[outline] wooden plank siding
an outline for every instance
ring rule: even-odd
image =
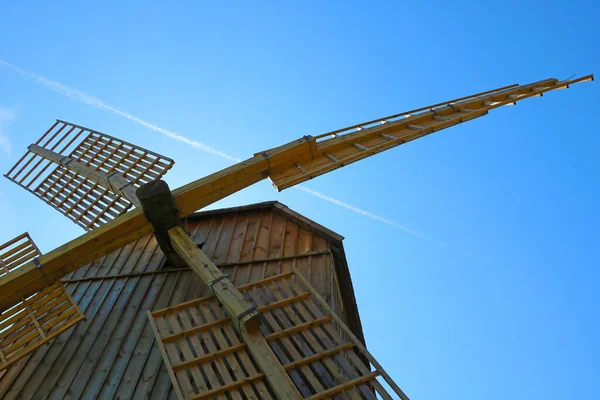
[[[153,236],[147,236],[65,276],[65,286],[87,318],[0,374],[0,399],[82,398],[144,398],[161,399],[176,397],[146,314],[147,310],[158,310],[212,293],[192,271],[184,270],[114,278],[119,275],[151,272],[169,269]],[[364,341],[342,246],[342,237],[275,202],[268,202],[230,209],[200,212],[186,218],[185,227],[206,254],[227,273],[236,286],[245,284],[297,269],[303,273],[317,291],[350,327],[359,339]]]

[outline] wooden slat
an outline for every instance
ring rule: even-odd
[[[319,393],[307,398],[307,400],[317,400],[331,397],[332,396],[345,390],[369,381],[374,379],[379,376],[379,372],[374,372],[369,374],[344,383],[320,393]]]
[[[171,366],[170,360],[168,355],[161,341],[157,340],[156,342],[158,346],[162,356],[165,364],[174,389],[177,396],[178,400],[184,400],[185,398],[182,393],[177,379]],[[156,338],[160,338],[160,335],[152,314],[148,309],[147,313],[150,325],[153,332]]]
[[[245,378],[242,380],[234,382],[228,384],[208,391],[198,395],[186,398],[189,400],[199,400],[210,399],[220,394],[241,386],[264,378],[266,374],[260,373],[253,376]]]
[[[229,323],[230,319],[228,318],[224,318],[208,323],[190,328],[174,334],[160,338],[164,342],[168,342],[180,339],[186,336],[193,334],[202,332],[210,329],[224,324]]]
[[[348,350],[354,347],[354,343],[347,343],[336,348],[323,351],[317,354],[312,355],[294,362],[284,365],[285,370],[289,370],[295,368],[314,362],[341,352],[345,350]]]

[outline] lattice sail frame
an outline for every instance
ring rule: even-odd
[[[2,310],[0,314],[0,371],[7,368],[12,364],[84,319],[84,315],[60,281],[59,281],[32,295],[27,298],[22,297],[21,301],[6,310]],[[3,273],[14,271],[24,264],[40,256],[40,252],[28,233],[24,233],[0,246],[0,259]]]
[[[464,122],[487,115],[489,111],[503,106],[514,105],[519,101],[533,97],[540,97],[547,92],[559,89],[566,89],[572,84],[594,80],[592,75],[562,82],[553,78],[525,85],[515,84],[443,102],[347,127],[316,136],[306,136],[298,142],[300,151],[296,151],[295,160],[273,167],[268,176],[276,190],[283,190],[313,178],[397,146]],[[279,147],[259,153],[271,158],[275,157]]]
[[[408,399],[366,349],[296,269],[290,272],[238,287],[256,303],[263,317],[262,334],[303,397],[312,400],[329,398],[340,399]],[[268,383],[233,323],[223,312],[214,296],[208,296],[164,309],[148,313],[153,331],[178,398],[182,400],[259,398],[274,399]],[[365,364],[368,359],[371,365]]]
[[[68,159],[77,161],[107,177],[119,174],[136,187],[160,178],[175,164],[172,159],[106,134],[64,121],[58,119],[50,128],[34,145],[59,154],[64,157],[66,166],[54,162],[30,150],[17,162],[5,176],[41,199],[77,224],[87,230],[100,226],[124,213],[133,206],[131,201],[107,187],[106,183],[94,181],[69,168]]]
[[[17,269],[37,257],[41,255],[40,251],[27,232],[25,232],[0,246],[0,276],[2,276]]]

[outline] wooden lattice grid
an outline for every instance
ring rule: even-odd
[[[261,333],[303,397],[307,399],[378,399],[407,398],[360,342],[302,276],[295,270],[242,286],[237,287],[254,301],[262,315]],[[149,313],[149,318],[175,390],[180,399],[216,399],[274,398],[268,384],[235,327],[212,295]]]
[[[4,369],[71,327],[82,320],[84,316],[61,282],[51,285],[17,304],[0,314],[0,370]]]
[[[5,176],[32,193],[85,229],[90,230],[107,222],[122,214],[132,207],[131,201],[114,193],[108,188],[86,178],[62,165],[58,165],[29,150],[11,169]],[[109,135],[61,120],[57,121],[35,144],[43,148],[68,157],[107,175],[120,174],[136,187],[162,177],[173,165],[174,161],[166,157]]]
[[[27,232],[26,232],[5,243],[0,245],[0,276],[4,275],[18,268],[37,257],[41,255],[39,250]]]

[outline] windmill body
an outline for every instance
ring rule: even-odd
[[[307,136],[279,147],[254,154],[251,158],[172,191],[161,178],[174,164],[170,158],[83,126],[57,120],[5,176],[29,191],[89,232],[47,254],[41,254],[27,233],[0,245],[0,394],[5,398],[116,398],[239,399],[408,398],[366,349],[341,236],[275,202],[208,212],[195,211],[268,177],[279,191],[389,149],[488,114],[493,109],[592,79],[592,75],[568,81],[549,79],[526,85],[512,85],[393,115],[313,137]]]

